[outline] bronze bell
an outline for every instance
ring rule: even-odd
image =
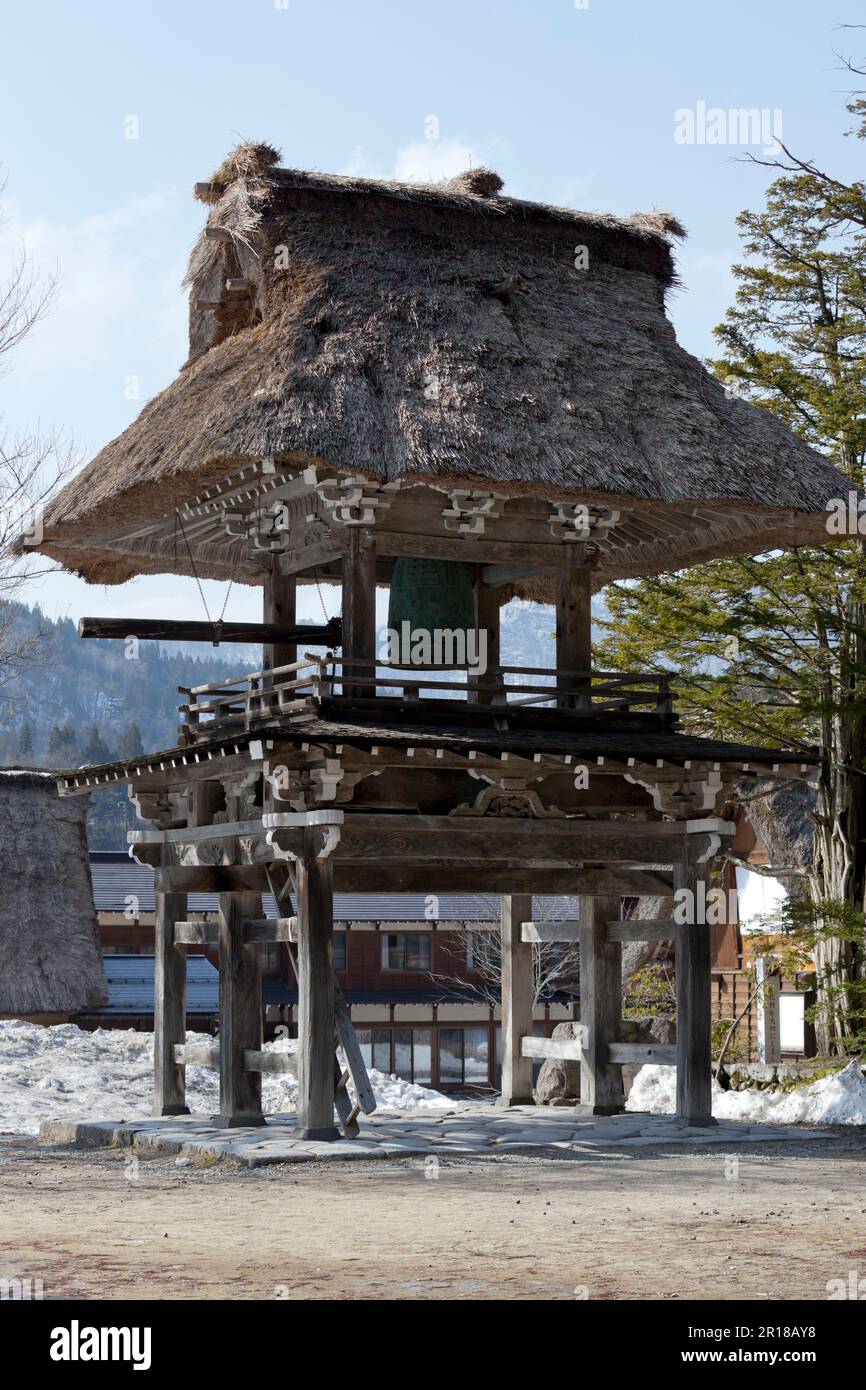
[[[390,591],[388,627],[402,642],[407,633],[466,632],[476,628],[474,585],[476,567],[470,563],[409,556],[400,556],[395,561]]]

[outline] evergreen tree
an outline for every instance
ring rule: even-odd
[[[22,723],[19,734],[17,746],[17,752],[20,757],[25,760],[32,759],[34,752],[34,742],[33,727],[29,719],[25,718]]]
[[[706,563],[676,574],[611,586],[606,592],[610,615],[599,659],[622,669],[671,669],[677,672],[681,716],[692,731],[795,749],[818,744],[822,753],[817,790],[815,854],[811,880],[813,910],[820,919],[824,902],[847,906],[861,921],[866,898],[866,594],[865,515],[852,534],[831,529],[845,499],[818,499],[828,505],[828,545]],[[836,180],[788,154],[760,212],[746,211],[737,219],[748,260],[734,267],[736,299],[716,333],[724,354],[711,366],[731,390],[774,412],[812,445],[826,453],[856,489],[862,487],[866,457],[866,184]],[[839,913],[827,912],[826,932],[818,932],[815,956],[823,1008],[818,1017],[820,1048],[831,1051],[858,1031],[845,1002],[865,972],[863,935],[835,929]]]
[[[133,721],[121,728],[117,744],[117,755],[119,759],[130,759],[141,755],[144,751],[140,730],[137,722]]]
[[[112,752],[102,738],[97,724],[91,724],[85,744],[82,756],[85,764],[102,764],[112,760]]]

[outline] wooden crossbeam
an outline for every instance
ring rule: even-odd
[[[297,940],[297,918],[292,917],[273,919],[244,919],[242,925],[243,939],[246,944],[290,943]],[[213,922],[177,921],[174,928],[174,940],[176,945],[219,945],[219,923]]]
[[[617,1042],[611,1042],[600,1045],[605,1065],[618,1065],[635,1064],[676,1065],[676,1046],[656,1043],[636,1044]],[[539,1059],[555,1058],[562,1060],[581,1061],[585,1049],[581,1039],[547,1038],[524,1036],[521,1040],[521,1052],[524,1057]]]
[[[579,925],[578,921],[544,922],[525,921],[521,926],[521,938],[523,942],[540,943],[575,942],[579,941]]]
[[[582,1039],[547,1038],[531,1036],[523,1036],[521,1040],[521,1055],[530,1058],[553,1058],[580,1061],[583,1050]]]
[[[606,1044],[607,1063],[616,1065],[635,1064],[676,1065],[677,1055],[676,1046],[656,1043],[638,1044],[615,1042]]]
[[[670,940],[676,936],[677,924],[671,919],[640,920],[636,919],[627,921],[612,921],[606,923],[606,936],[609,941],[626,943],[633,942],[648,942]]]
[[[244,1070],[251,1073],[286,1074],[296,1074],[297,1062],[294,1054],[281,1052],[267,1052],[256,1049],[245,1049],[243,1055]],[[220,1065],[220,1046],[218,1042],[176,1044],[174,1048],[174,1063],[179,1066],[195,1065],[218,1070]]]

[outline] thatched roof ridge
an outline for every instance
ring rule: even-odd
[[[272,146],[246,145],[233,152],[199,194],[209,205],[208,221],[191,257],[190,360],[175,381],[78,475],[47,510],[43,550],[93,582],[115,583],[148,569],[147,560],[100,541],[100,532],[168,516],[214,478],[262,457],[380,480],[476,486],[605,505],[685,508],[704,502],[733,506],[760,518],[747,542],[710,536],[688,559],[826,539],[824,504],[847,493],[847,481],[773,415],[731,397],[678,343],[664,311],[664,295],[675,274],[669,238],[683,231],[673,216],[660,212],[621,218],[505,198],[489,170],[475,170],[436,186],[282,169]],[[248,298],[228,295],[227,276],[252,287]],[[589,270],[575,268],[575,246],[588,248]],[[221,577],[220,562],[204,560],[198,572]],[[498,292],[514,280],[520,292]]]
[[[88,797],[73,801],[57,796],[56,773],[24,769],[0,770],[0,1013],[20,1015],[71,1013],[104,1001],[106,987],[98,936],[85,829]]]

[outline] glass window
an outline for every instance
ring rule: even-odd
[[[428,1028],[413,1029],[413,1079],[417,1084],[429,1085],[432,1081],[432,1030]]]
[[[405,936],[406,948],[406,970],[412,970],[425,971],[430,969],[431,961],[431,935],[427,933],[417,933]]]
[[[391,1074],[391,1034],[390,1029],[374,1028],[372,1032],[372,1039],[373,1057],[372,1064],[374,1068],[387,1074]]]
[[[383,970],[428,971],[431,965],[431,937],[429,933],[382,933],[381,964]]]
[[[439,1079],[442,1084],[461,1084],[463,1079],[463,1030],[458,1028],[439,1028]]]
[[[381,940],[381,946],[382,950],[381,963],[383,970],[404,969],[404,957],[403,938],[398,934],[383,933]]]
[[[464,1079],[467,1084],[484,1084],[488,1083],[489,1061],[488,1030],[486,1026],[464,1028]]]
[[[333,951],[334,969],[339,972],[345,971],[347,964],[347,936],[345,931],[334,932],[333,941]]]
[[[372,1035],[370,1029],[365,1029],[355,1028],[355,1034],[365,1066],[369,1070],[372,1066]]]
[[[393,1034],[394,1042],[394,1074],[398,1077],[408,1081],[412,1081],[412,1034],[410,1029],[396,1029]]]

